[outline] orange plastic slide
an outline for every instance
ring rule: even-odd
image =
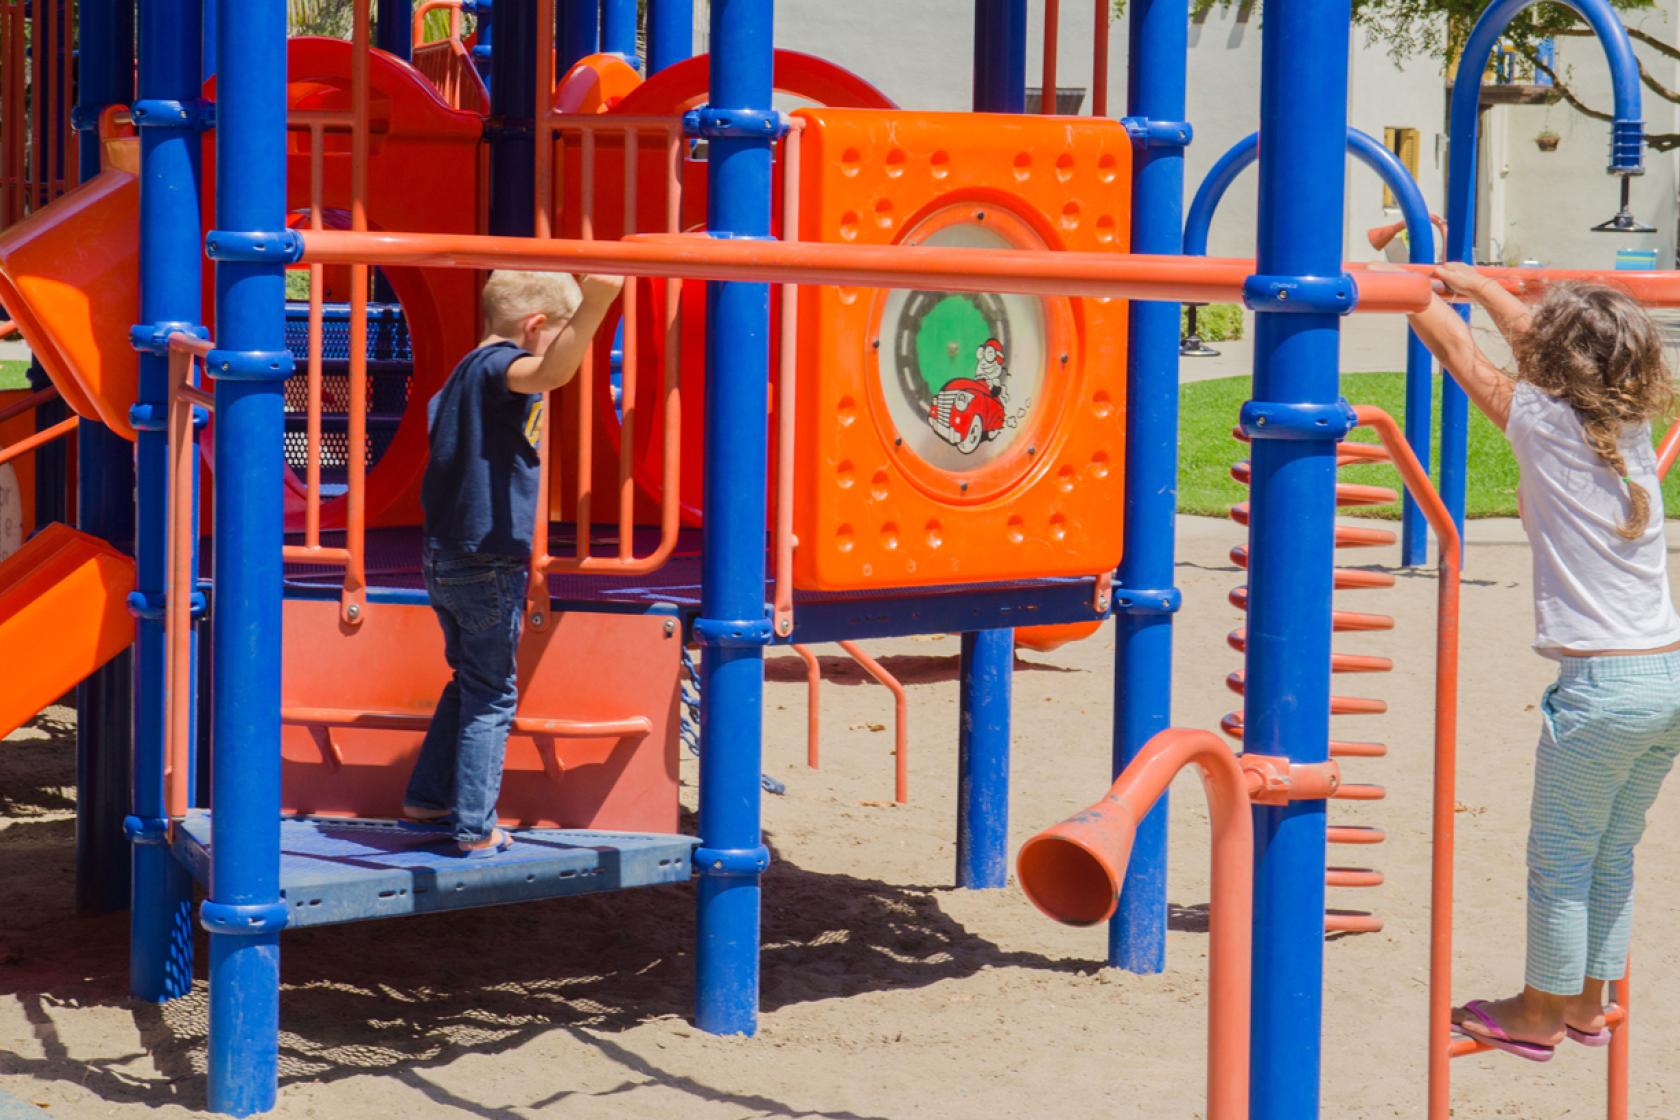
[[[126,598],[135,585],[133,561],[104,542],[56,522],[31,539],[16,553],[0,563],[0,737],[9,734],[131,644],[134,629]]]

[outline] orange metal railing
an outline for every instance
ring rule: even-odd
[[[462,36],[463,20],[461,0],[422,0],[415,7],[412,21],[411,45],[414,49],[427,45],[426,25],[431,12],[445,9],[450,13],[446,39],[460,40]]]
[[[0,466],[34,451],[48,443],[70,434],[76,430],[79,418],[73,414],[63,420],[0,449]],[[57,389],[49,387],[33,393],[0,409],[0,422],[60,398]]]
[[[75,5],[38,0],[0,0],[0,229],[11,224],[63,194],[78,181],[78,147],[70,123],[70,112],[75,103],[74,72],[66,46],[75,43]],[[32,45],[37,58],[30,59]]]
[[[894,698],[895,734],[894,756],[895,802],[903,804],[908,802],[908,694],[902,683],[889,671],[855,642],[842,640],[839,645],[856,663],[878,683],[887,688]],[[791,647],[805,665],[807,690],[807,764],[810,769],[820,769],[820,702],[822,685],[821,666],[817,655],[807,646],[795,642]]]
[[[1111,0],[1093,0],[1092,52],[1092,116],[1099,118],[1107,117],[1108,87],[1109,32],[1111,17]],[[1059,0],[1043,0],[1043,45],[1041,79],[1041,101],[1037,108],[1029,104],[1026,110],[1046,114],[1055,114],[1059,51]]]

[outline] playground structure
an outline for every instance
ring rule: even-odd
[[[53,385],[0,404],[0,425],[59,397],[75,414],[21,438],[0,427],[0,466],[77,432],[77,529],[53,521],[0,566],[0,647],[40,649],[34,676],[7,676],[0,727],[7,732],[78,682],[82,897],[131,905],[132,993],[163,1002],[190,988],[193,919],[210,932],[209,1107],[237,1116],[276,1101],[279,934],[287,928],[697,880],[696,1023],[711,1033],[752,1033],[758,1008],[760,716],[765,649],[837,641],[878,680],[860,640],[927,633],[962,634],[958,885],[1005,886],[1012,630],[1048,644],[1116,618],[1115,786],[1107,803],[1021,851],[1022,886],[1053,917],[1109,927],[1108,962],[1140,972],[1165,965],[1165,786],[1185,764],[1209,774],[1217,824],[1208,1110],[1218,1120],[1317,1116],[1325,885],[1372,886],[1375,872],[1326,867],[1326,800],[1374,794],[1343,782],[1332,755],[1373,756],[1375,745],[1330,741],[1329,716],[1373,706],[1330,696],[1330,675],[1385,667],[1330,648],[1332,631],[1372,617],[1331,610],[1331,590],[1374,581],[1333,567],[1333,550],[1392,538],[1334,526],[1337,464],[1379,454],[1342,436],[1370,426],[1416,502],[1404,550],[1421,549],[1425,517],[1440,543],[1429,1109],[1447,1116],[1450,1005],[1453,769],[1462,447],[1444,427],[1442,494],[1389,418],[1339,401],[1336,339],[1342,314],[1418,310],[1431,296],[1422,255],[1409,270],[1343,264],[1338,215],[1349,146],[1403,198],[1414,255],[1434,245],[1416,187],[1346,126],[1348,13],[1299,0],[1268,4],[1259,131],[1182,218],[1186,3],[1133,0],[1128,117],[1107,119],[1108,0],[1093,3],[1094,118],[1025,116],[1025,0],[977,0],[974,114],[906,110],[831,62],[772,49],[770,0],[713,2],[710,56],[689,58],[690,3],[650,0],[646,67],[636,57],[635,3],[502,0],[433,43],[410,3],[360,0],[351,42],[287,38],[277,0],[223,0],[205,25],[197,0],[140,0],[137,86],[116,0],[29,1],[0,9],[8,60],[29,42],[40,89],[67,90],[69,44],[79,44],[73,111],[52,109],[18,146],[24,66],[9,63],[0,120],[11,226],[0,233],[0,300]],[[443,671],[418,569],[417,486],[424,459],[424,402],[475,340],[478,272],[519,267],[625,274],[625,293],[574,384],[548,401],[538,445],[544,477],[502,811],[526,842],[470,866],[394,816]],[[1249,442],[1245,610],[1236,756],[1213,734],[1170,729],[1179,302],[1241,301],[1258,311],[1254,397],[1237,421]],[[1257,259],[1206,259],[1194,243],[1231,176],[1262,149]],[[1583,2],[1618,75],[1611,172],[1637,174],[1643,143],[1627,38],[1608,8]],[[700,836],[678,832],[676,763],[685,645],[700,648]],[[1471,90],[1499,29],[1523,4],[1500,0],[1472,31],[1458,90]],[[1474,172],[1454,163],[1448,248],[1463,256]],[[1617,274],[1648,302],[1680,306],[1680,275]],[[1609,1115],[1626,1117],[1627,1021],[1617,1013]],[[73,123],[79,187],[60,196],[53,169]],[[287,304],[286,270],[306,272],[309,298]],[[907,786],[902,692],[895,793]],[[1048,35],[1042,89],[1056,89],[1055,34]],[[1509,271],[1513,288],[1568,274]],[[587,651],[588,687],[567,671]]]

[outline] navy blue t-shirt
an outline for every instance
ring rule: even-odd
[[[509,341],[478,347],[461,360],[446,383],[428,404],[429,457],[421,492],[426,538],[434,550],[530,557],[537,503],[540,466],[536,443],[542,421],[540,396],[510,391],[505,380],[508,366],[528,353]]]

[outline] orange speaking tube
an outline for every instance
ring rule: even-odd
[[[1208,1120],[1247,1120],[1253,841],[1249,783],[1235,756],[1217,735],[1202,730],[1168,729],[1153,737],[1100,801],[1073,817],[1030,838],[1018,854],[1017,873],[1023,890],[1038,909],[1060,922],[1091,926],[1113,915],[1137,825],[1182,769],[1193,764],[1201,771],[1208,796],[1213,833],[1209,957],[1209,1014],[1207,1080]]]

